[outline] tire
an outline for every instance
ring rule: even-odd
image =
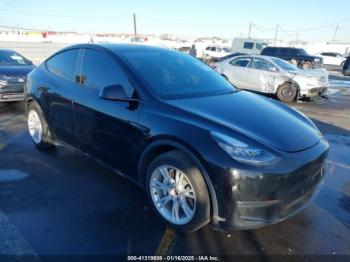
[[[208,190],[202,175],[198,167],[185,155],[179,151],[171,151],[158,156],[152,161],[147,170],[146,183],[146,191],[151,205],[159,217],[168,225],[178,231],[187,233],[195,231],[207,224],[210,220],[210,200]],[[169,175],[173,181],[169,184]],[[177,186],[174,185],[178,181]],[[177,210],[177,216],[175,211],[173,210]],[[179,174],[177,177],[175,174]]]
[[[296,66],[297,66],[298,63],[296,59],[291,59],[290,62],[292,64]]]
[[[301,68],[305,70],[313,68],[312,67],[312,66],[311,62],[302,62],[301,67]]]
[[[47,122],[44,117],[44,115],[40,107],[35,102],[31,102],[28,106],[27,111],[27,121],[28,129],[31,139],[37,148],[44,150],[53,148],[54,146],[51,133],[48,127]]]
[[[297,90],[295,86],[293,84],[289,83],[285,83],[281,85],[280,85],[277,90],[276,95],[279,100],[285,102],[291,102],[295,100],[297,95]]]

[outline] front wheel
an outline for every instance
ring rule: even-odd
[[[307,70],[312,68],[312,66],[311,62],[303,62],[301,65],[302,69]]]
[[[278,99],[284,102],[291,102],[295,100],[297,95],[297,90],[295,86],[293,84],[289,83],[284,83],[278,87],[276,94]]]
[[[197,230],[209,222],[210,218],[210,203],[208,191],[205,182],[199,169],[188,157],[179,151],[171,151],[155,158],[150,165],[147,172],[146,185],[148,196],[152,206],[163,221],[171,227],[179,231],[186,232],[192,232]]]

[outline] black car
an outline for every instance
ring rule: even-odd
[[[323,60],[321,57],[315,56],[308,54],[305,50],[300,48],[282,47],[265,47],[261,53],[261,55],[268,56],[272,56],[280,58],[291,62],[304,69],[317,68],[323,65]]]
[[[24,85],[26,80],[26,76],[34,67],[32,62],[16,52],[11,50],[5,49],[0,49],[0,102],[20,101],[24,99]]]
[[[343,70],[342,70],[344,75],[346,76],[350,76],[350,56],[348,56],[345,61],[343,66]]]
[[[30,136],[38,149],[48,149],[58,144],[75,148],[103,162],[117,173],[123,175],[144,188],[155,211],[166,223],[178,230],[186,232],[199,229],[210,221],[219,229],[243,229],[254,228],[280,221],[299,211],[313,195],[324,175],[323,164],[327,156],[329,145],[312,121],[302,114],[276,101],[243,91],[239,91],[203,62],[180,52],[150,46],[106,44],[96,45],[82,44],[63,49],[49,58],[29,74],[26,95],[26,111]]]
[[[246,53],[235,52],[233,53],[232,53],[222,57],[216,58],[211,61],[216,62],[218,63],[228,59],[231,58],[242,55],[246,55]]]

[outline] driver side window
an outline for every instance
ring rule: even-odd
[[[252,62],[249,66],[249,68],[260,70],[272,72],[276,72],[277,70],[276,66],[275,66],[270,62],[266,60],[259,58],[254,58]]]

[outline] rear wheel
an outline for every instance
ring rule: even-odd
[[[27,121],[29,133],[32,140],[36,147],[40,149],[48,149],[54,147],[51,134],[46,121],[43,115],[41,108],[34,102],[33,102],[28,105],[27,116]]]
[[[165,223],[179,231],[186,232],[192,232],[200,228],[209,222],[210,218],[210,203],[208,191],[205,182],[199,169],[189,158],[179,151],[171,151],[155,158],[150,165],[147,172],[146,183],[146,188],[150,202],[156,212]]]
[[[276,94],[278,99],[285,102],[291,102],[295,100],[297,95],[297,90],[295,86],[293,84],[289,83],[284,83],[278,87]]]

